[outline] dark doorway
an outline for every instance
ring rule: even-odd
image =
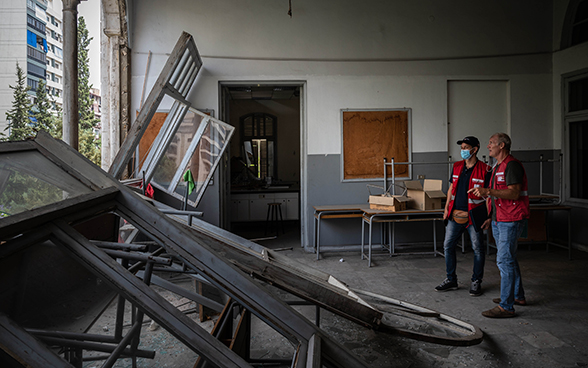
[[[277,83],[264,84],[260,83],[221,83],[221,118],[236,128],[228,152],[228,163],[224,172],[225,182],[230,183],[220,198],[224,210],[220,218],[224,228],[249,239],[261,239],[287,236],[290,240],[294,234],[300,240],[300,232],[301,146],[301,84]],[[271,214],[277,212],[278,224],[271,221]]]

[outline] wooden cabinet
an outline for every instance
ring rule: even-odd
[[[231,211],[230,215],[231,221],[235,222],[242,221],[248,221],[249,219],[250,206],[249,205],[249,194],[237,194],[231,196]]]
[[[265,221],[267,217],[268,204],[274,202],[274,193],[270,194],[250,194],[249,204],[250,208],[249,218],[248,221]]]
[[[298,193],[276,193],[276,198],[275,202],[278,202],[282,203],[282,213],[284,220],[299,220],[299,208]]]
[[[231,195],[231,212],[230,217],[232,222],[251,221],[263,221],[267,220],[268,203],[272,203],[276,202],[281,203],[282,216],[284,220],[299,220],[299,194],[296,192],[278,192],[276,193],[261,193],[235,194]]]

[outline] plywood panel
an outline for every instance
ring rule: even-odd
[[[140,141],[139,146],[139,153],[140,163],[139,168],[142,165],[152,145],[168,115],[168,112],[156,112],[153,117],[150,121],[148,126]]]
[[[409,162],[409,110],[403,109],[401,110],[362,111],[343,111],[342,117],[343,145],[343,163],[344,179],[366,179],[383,177],[383,163],[385,158],[389,161],[392,157],[397,162]],[[395,165],[395,177],[407,177],[409,172],[408,165]],[[387,175],[391,175],[391,167]]]

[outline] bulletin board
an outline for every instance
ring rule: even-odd
[[[384,157],[390,162],[392,157],[397,162],[411,162],[411,109],[403,108],[401,109],[377,110],[355,110],[345,109],[341,111],[342,127],[342,181],[383,179],[384,173]],[[410,178],[410,165],[395,165],[395,178]],[[392,176],[392,168],[388,166],[388,178]]]

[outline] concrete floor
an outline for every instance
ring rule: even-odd
[[[297,224],[293,223],[275,239],[257,240],[263,245],[305,264],[329,273],[352,288],[362,289],[426,307],[475,325],[483,330],[485,337],[481,344],[469,347],[453,347],[433,344],[386,334],[367,329],[326,311],[321,312],[321,328],[346,348],[367,362],[370,367],[588,367],[588,291],[583,284],[588,278],[588,253],[574,251],[574,260],[568,261],[567,251],[559,248],[546,252],[544,246],[522,246],[519,251],[519,260],[529,305],[516,308],[517,317],[509,319],[487,319],[480,313],[495,306],[491,299],[499,296],[499,274],[493,253],[487,257],[482,296],[473,297],[468,294],[473,255],[470,249],[464,254],[458,253],[459,290],[442,293],[436,292],[433,288],[445,278],[444,257],[420,256],[375,257],[373,265],[370,269],[358,252],[332,252],[321,254],[321,259],[317,261],[316,256],[300,247],[300,235]],[[158,352],[155,359],[139,359],[139,367],[192,367],[197,356],[160,327],[142,329],[141,346]],[[289,342],[262,322],[253,319],[252,356],[260,358],[290,358],[294,349]],[[248,225],[233,230],[248,239],[265,238],[264,228]],[[163,290],[161,294],[174,304],[189,308],[195,307],[192,303]],[[98,331],[112,325],[113,306],[94,327]],[[314,322],[314,307],[294,307]],[[129,359],[118,361],[115,367],[132,367]],[[97,362],[86,362],[83,367],[91,368],[101,366]],[[201,324],[208,330],[212,328],[214,321],[210,320]],[[192,319],[197,320],[197,314],[191,314]]]
[[[588,290],[584,284],[588,279],[588,253],[575,250],[572,261],[568,260],[567,250],[552,247],[548,253],[543,245],[520,245],[518,257],[529,306],[516,306],[517,317],[508,319],[487,319],[480,312],[495,307],[492,298],[499,297],[499,277],[494,248],[487,257],[483,286],[484,294],[473,298],[468,292],[473,263],[473,254],[471,249],[464,254],[458,253],[458,291],[436,292],[433,288],[445,278],[444,257],[420,256],[375,257],[371,268],[367,268],[367,261],[361,260],[358,252],[322,253],[320,260],[300,247],[299,235],[294,227],[274,240],[259,242],[269,248],[282,248],[292,246],[292,250],[281,251],[291,258],[331,274],[351,287],[370,291],[423,306],[457,318],[477,326],[483,330],[485,337],[480,345],[468,347],[449,347],[381,334],[365,330],[331,315],[323,324],[323,328],[330,333],[345,346],[370,363],[372,367],[556,367],[588,367]]]

